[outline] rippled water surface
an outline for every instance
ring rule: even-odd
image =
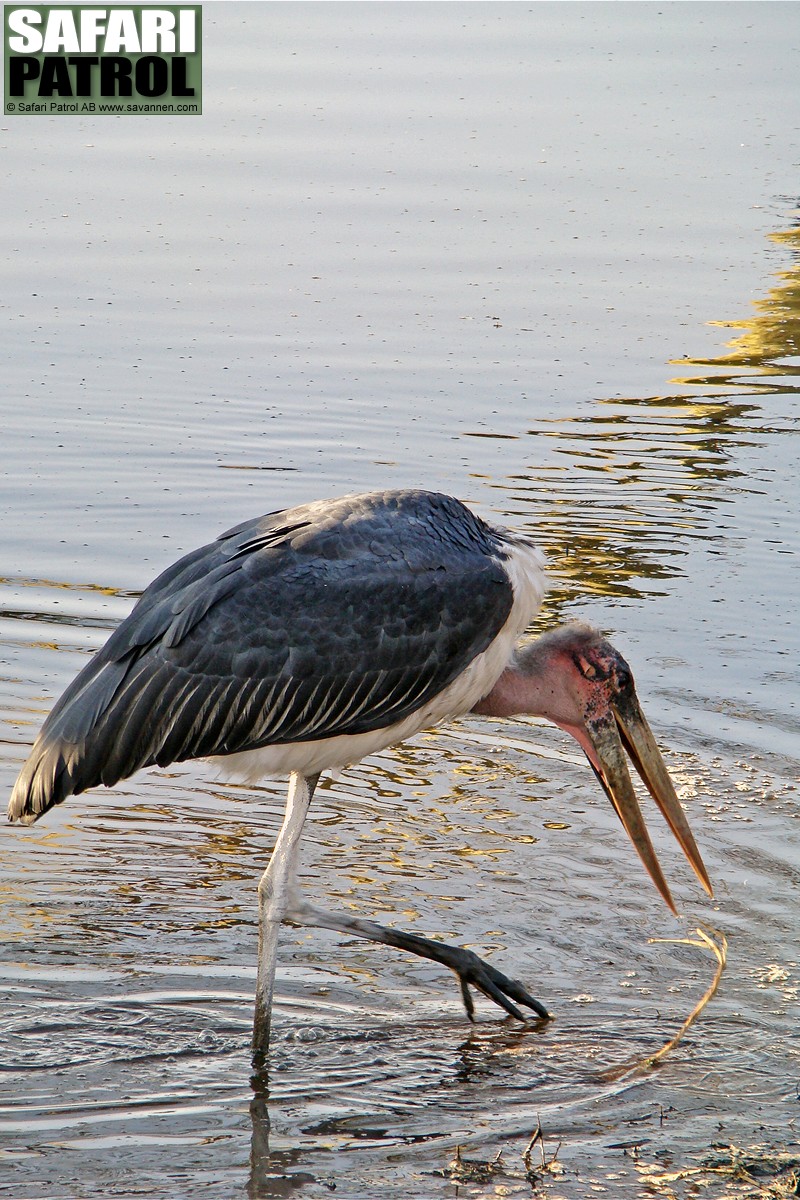
[[[629,659],[716,887],[707,901],[656,818],[653,836],[684,917],[674,920],[653,891],[575,745],[547,725],[468,718],[368,760],[318,789],[304,841],[303,888],[311,901],[473,947],[525,982],[556,1016],[548,1025],[519,1026],[482,1001],[470,1028],[452,978],[438,966],[318,930],[285,929],[279,965],[270,1096],[251,1089],[249,1048],[256,956],[255,890],[281,822],[285,784],[223,785],[204,764],[177,764],[74,799],[29,829],[7,827],[0,840],[2,1045],[0,1056],[0,1194],[16,1197],[541,1196],[793,1195],[800,1166],[798,1114],[798,422],[800,221],[797,206],[798,8],[794,5],[206,5],[203,118],[6,119],[2,142],[13,193],[0,215],[5,261],[0,593],[0,777],[6,794],[50,705],[159,569],[238,520],[306,499],[376,486],[424,485],[456,493],[485,515],[538,534],[553,577],[540,627],[579,615],[603,627]],[[718,962],[694,931],[710,927],[728,939],[728,961],[716,995],[658,1067],[639,1066],[674,1036],[711,984]]]

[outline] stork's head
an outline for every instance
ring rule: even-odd
[[[546,717],[577,739],[660,894],[674,913],[676,909],[644,822],[628,768],[626,753],[667,821],[704,889],[712,895],[708,875],[656,742],[639,705],[630,668],[621,655],[597,631],[576,622],[519,647],[515,661],[476,710],[499,715],[523,712]]]

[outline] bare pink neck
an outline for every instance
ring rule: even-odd
[[[523,713],[531,715],[548,716],[548,688],[544,679],[524,673],[515,666],[509,666],[503,672],[489,693],[485,696],[473,707],[472,712],[493,717],[508,717]]]
[[[507,717],[523,714],[543,717],[567,730],[583,744],[583,739],[577,731],[582,727],[593,684],[582,677],[576,665],[575,653],[585,635],[582,627],[567,627],[517,647],[513,658],[489,692],[472,708],[475,713],[496,717]]]

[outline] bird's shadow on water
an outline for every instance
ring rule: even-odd
[[[270,1147],[270,1134],[271,1130],[270,1111],[269,1070],[265,1062],[254,1055],[253,1070],[250,1081],[253,1092],[249,1107],[249,1115],[252,1126],[249,1165],[246,1192],[248,1200],[270,1200],[291,1195],[308,1184],[317,1183],[334,1190],[335,1186],[320,1180],[316,1174],[302,1168],[302,1162],[307,1153],[301,1147],[272,1151]]]
[[[269,1139],[270,1131],[269,1101],[267,1091],[255,1090],[249,1109],[252,1128],[249,1170],[246,1189],[247,1200],[264,1200],[292,1195],[299,1189],[310,1183],[321,1182],[313,1173],[300,1169],[302,1153],[300,1149],[271,1153]]]
[[[252,1200],[289,1196],[307,1187],[313,1195],[336,1189],[338,1194],[392,1195],[394,1186],[409,1194],[448,1195],[453,1185],[480,1183],[476,1173],[487,1172],[496,1185],[518,1189],[533,1185],[544,1170],[550,1180],[566,1171],[573,1183],[594,1177],[611,1155],[622,1195],[640,1194],[635,1156],[622,1162],[628,1147],[648,1146],[656,1156],[666,1147],[686,1154],[697,1146],[698,1126],[680,1116],[690,1090],[692,1105],[707,1103],[696,1079],[719,1055],[720,1040],[731,1036],[724,1020],[704,1048],[704,1037],[676,1054],[666,1073],[649,1061],[674,1029],[674,1014],[644,1014],[592,1004],[548,1022],[481,1021],[468,1031],[435,1019],[347,1031],[335,1025],[317,1026],[313,1042],[288,1038],[277,1043],[273,1079],[263,1067],[253,1070],[250,1108],[251,1142],[246,1194]],[[708,1113],[717,1112],[718,1097],[712,1098]],[[358,1189],[348,1193],[348,1183],[358,1179]]]
[[[531,1034],[538,1044],[551,1022],[537,1020],[521,1025],[509,1020],[471,1027],[468,1035],[449,1048],[446,1074],[440,1077],[437,1085],[441,1106],[432,1099],[425,1107],[424,1129],[420,1128],[418,1108],[413,1110],[416,1118],[403,1127],[404,1106],[401,1096],[395,1106],[380,1097],[367,1110],[354,1104],[347,1113],[330,1114],[304,1127],[295,1147],[285,1145],[285,1134],[280,1134],[281,1149],[271,1149],[272,1118],[280,1112],[284,1099],[281,1087],[271,1085],[269,1064],[255,1057],[250,1082],[253,1094],[249,1106],[251,1140],[246,1195],[251,1200],[290,1196],[310,1183],[334,1191],[337,1183],[318,1172],[320,1147],[345,1138],[350,1145],[393,1146],[434,1142],[442,1150],[436,1161],[444,1162],[469,1136],[465,1131],[465,1119],[458,1112],[463,1089],[472,1094],[471,1099],[479,1107],[486,1103],[485,1087],[505,1068],[506,1059],[522,1056],[529,1062],[538,1056],[539,1045],[531,1045]],[[419,1052],[424,1041],[430,1049],[432,1033],[425,1021],[412,1041]],[[402,1067],[413,1071],[414,1048],[402,1054]],[[536,1072],[543,1083],[548,1074],[544,1068]]]

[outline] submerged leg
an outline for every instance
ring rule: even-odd
[[[253,1053],[258,1065],[264,1066],[267,1060],[271,1025],[271,1010],[275,978],[276,960],[280,923],[287,914],[295,884],[302,828],[320,774],[305,776],[294,772],[290,778],[285,816],[269,864],[258,885],[259,909],[259,940],[253,1042]]]
[[[469,1019],[474,1020],[474,1003],[469,988],[474,987],[518,1020],[526,1020],[525,1016],[513,1001],[531,1008],[541,1019],[549,1019],[549,1014],[542,1004],[532,997],[520,982],[510,979],[470,950],[442,943],[417,935],[394,930],[368,920],[328,912],[293,898],[285,915],[285,920],[295,924],[326,928],[397,948],[440,963],[454,971],[459,980],[462,997]]]

